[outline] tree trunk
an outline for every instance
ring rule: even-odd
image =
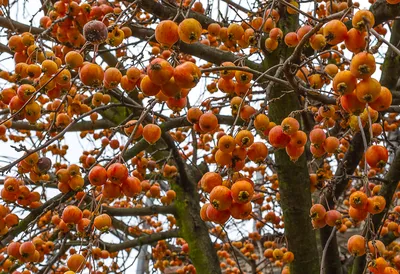
[[[288,249],[294,253],[295,258],[290,267],[290,274],[315,274],[319,273],[319,259],[315,234],[310,221],[309,210],[312,205],[311,201],[310,182],[306,158],[304,154],[299,158],[297,162],[292,162],[284,149],[278,149],[274,152],[279,184],[279,191],[281,199],[280,203],[283,212],[285,227],[285,234],[288,244]],[[289,93],[279,99],[272,101],[269,108],[270,119],[278,124],[293,111],[299,110],[300,106],[296,93]],[[284,92],[281,88],[277,87],[272,89],[271,94],[271,99],[280,97]]]
[[[183,160],[171,136],[164,132],[161,136],[171,151],[177,168],[179,173],[175,180],[171,180],[171,187],[176,193],[176,199],[174,203],[176,207],[176,216],[177,225],[180,229],[180,236],[185,239],[189,246],[189,256],[198,273],[211,274],[209,273],[217,274],[221,273],[220,264],[219,260],[209,234],[207,226],[200,216],[200,197],[197,188],[197,180],[200,175],[187,165]]]
[[[177,223],[180,229],[180,236],[185,239],[189,246],[189,256],[193,264],[196,268],[197,273],[202,274],[200,273],[208,274],[213,273],[217,274],[221,272],[217,255],[209,235],[207,226],[200,217],[199,195],[196,190],[189,192],[181,187],[179,183],[171,185],[177,195],[175,202],[177,213],[176,215]]]

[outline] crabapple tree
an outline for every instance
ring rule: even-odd
[[[205,273],[360,274],[365,273],[394,274],[400,271],[400,246],[396,241],[400,235],[400,189],[399,113],[400,109],[400,0],[343,1],[275,0],[250,1],[172,0],[50,0],[18,1],[0,0],[1,54],[8,65],[0,73],[0,146],[14,151],[12,157],[4,154],[0,166],[1,183],[0,224],[0,272],[14,274],[43,273],[134,273]]]

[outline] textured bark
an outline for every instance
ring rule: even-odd
[[[294,253],[295,258],[290,267],[291,274],[301,274],[308,273],[313,274],[319,272],[319,258],[318,254],[315,234],[312,227],[309,215],[309,210],[311,206],[310,182],[306,159],[304,153],[296,163],[292,162],[284,149],[275,150],[275,159],[278,176],[281,199],[280,204],[282,208],[285,224],[285,234],[288,244],[288,249]],[[276,123],[280,123],[282,119],[286,117],[293,111],[299,109],[300,105],[297,96],[291,93],[271,103],[269,111],[271,119]],[[272,92],[272,98],[278,98],[283,92],[278,88],[274,88]]]
[[[282,209],[285,225],[285,234],[288,245],[288,249],[294,253],[295,260],[290,264],[290,274],[302,274],[306,273],[313,274],[319,273],[319,258],[315,233],[312,227],[309,214],[309,210],[312,205],[311,201],[310,182],[306,158],[304,153],[296,162],[292,162],[284,149],[276,149],[274,152],[276,168],[279,182],[280,204]],[[294,111],[301,109],[300,101],[297,94],[293,92],[284,94],[287,89],[277,85],[271,88],[269,96],[269,116],[272,121],[279,124]],[[264,71],[277,64],[281,58],[286,59],[292,54],[292,49],[285,47],[280,47],[278,51],[274,55],[269,58],[265,58]],[[296,30],[298,26],[298,16],[289,16],[285,14],[280,20],[279,26],[285,33]],[[300,115],[296,117],[300,122]]]
[[[400,58],[393,50],[389,48],[385,56],[384,62],[382,68],[382,73],[380,81],[381,85],[386,87],[391,90],[396,88],[400,73]],[[398,47],[400,40],[400,20],[395,20],[393,25],[391,34],[390,43]]]
[[[324,274],[342,274],[343,272],[342,268],[342,264],[340,260],[337,240],[335,235],[331,240],[327,249],[325,260],[325,262],[321,262],[321,264],[324,264]],[[325,248],[326,243],[333,228],[329,226],[325,226],[323,230],[321,228],[320,231],[320,239],[322,248]]]
[[[176,217],[178,226],[180,227],[180,236],[186,240],[189,246],[189,256],[193,264],[196,268],[197,273],[202,273],[206,274],[213,273],[217,274],[221,272],[217,255],[210,238],[206,224],[201,220],[200,215],[199,195],[197,191],[187,192],[180,185],[184,181],[182,181],[172,185],[172,188],[176,191],[177,197],[175,204],[177,209]]]
[[[396,18],[400,13],[400,4],[393,5],[386,2],[388,1],[385,0],[377,0],[372,6],[371,4],[370,11],[374,14],[375,20],[375,26],[392,19]]]
[[[397,187],[400,180],[400,149],[396,153],[389,170],[385,177],[385,181],[382,185],[379,195],[383,196],[387,202],[386,205],[385,210],[378,214],[373,215],[372,219],[375,228],[378,229],[381,222],[386,213],[391,205],[392,199]]]
[[[175,216],[180,230],[180,236],[186,240],[189,246],[189,256],[193,264],[196,268],[197,273],[209,274],[210,273],[217,274],[221,273],[220,264],[211,240],[209,234],[207,226],[200,216],[200,198],[197,189],[197,184],[187,166],[180,155],[178,149],[176,148],[173,140],[169,134],[163,133],[162,137],[170,149],[179,173],[179,174],[171,184],[171,188],[175,190],[177,197],[175,201],[176,212]]]

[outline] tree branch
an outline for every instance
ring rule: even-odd
[[[139,208],[138,207],[134,208],[119,208],[104,206],[102,207],[102,211],[112,216],[144,216],[158,214],[175,214],[176,210],[174,205],[160,206],[153,205],[151,206]]]
[[[164,5],[156,1],[142,0],[137,0],[137,5],[141,8],[147,12],[156,16],[162,20],[169,19],[173,19],[177,15],[178,11],[178,7],[174,7],[164,4]],[[209,17],[197,12],[189,11],[188,18],[193,18],[200,22],[203,28],[207,29],[208,25],[212,23],[217,23],[223,26],[227,25],[217,21],[216,21]],[[181,13],[177,17],[175,21],[179,23],[185,19]],[[128,0],[128,2],[132,2],[135,0]]]
[[[115,124],[108,120],[102,119],[104,120],[98,120],[93,122],[91,121],[84,121],[77,123],[73,125],[67,130],[68,132],[79,131],[95,130],[100,129],[106,129],[115,126]],[[38,125],[31,124],[27,122],[15,121],[13,121],[11,126],[10,128],[18,130],[44,131],[47,131],[47,128],[41,127],[36,126]],[[54,129],[51,131],[55,131]]]
[[[13,27],[18,31],[21,33],[24,32],[29,32],[33,34],[41,34],[44,30],[40,28],[32,27],[28,25],[18,22],[3,16],[0,16],[0,27],[6,28],[9,29],[13,29]]]
[[[370,11],[374,14],[375,20],[375,26],[376,26],[386,21],[395,19],[396,17],[400,15],[400,4],[392,5],[393,4],[388,4],[386,0],[377,0],[372,6],[371,4]]]
[[[181,42],[179,45],[180,50],[185,53],[198,57],[206,61],[219,65],[224,62],[235,62],[241,58],[230,52],[220,50],[216,48],[205,45],[200,43],[188,44]],[[132,35],[137,38],[143,40],[147,40],[154,35],[154,30],[132,24],[129,25],[132,31]],[[262,71],[262,66],[259,64],[249,60],[245,59],[244,61],[245,65],[253,69],[258,71]],[[153,37],[150,41],[156,41]]]
[[[373,227],[375,228],[375,233],[378,233],[380,227],[382,223],[383,218],[389,209],[392,203],[393,196],[397,188],[398,183],[400,179],[400,150],[397,151],[388,172],[384,178],[386,182],[382,183],[381,191],[380,189],[379,194],[385,198],[386,202],[385,209],[381,213],[373,215],[372,218]],[[352,274],[362,274],[365,267],[366,261],[366,256],[359,256],[354,261],[354,265],[358,267],[353,267]],[[367,233],[366,237],[368,241],[372,233]]]
[[[392,48],[389,48],[385,55],[384,61],[382,67],[382,72],[380,80],[381,85],[386,87],[392,91],[393,97],[393,103],[400,103],[400,93],[395,91],[397,84],[400,72],[400,57],[396,55]],[[398,45],[400,41],[400,20],[395,20],[392,27],[390,42],[393,45]]]
[[[162,132],[167,132],[172,129],[175,128],[185,126],[189,126],[193,125],[185,118],[187,117],[178,117],[180,118],[175,118],[168,121],[160,125]],[[146,149],[150,146],[148,142],[147,142],[143,139],[141,139],[133,146],[127,150],[126,151],[123,156],[124,160],[126,161],[132,158],[138,154],[140,152]],[[235,117],[224,115],[216,115],[218,119],[219,124],[224,124],[229,125],[233,124],[234,118]],[[163,143],[163,140],[158,141]],[[242,124],[240,121],[238,124]]]
[[[61,203],[65,201],[71,197],[75,194],[72,190],[70,192],[64,195],[65,194],[59,194],[49,200],[41,206],[37,208],[32,210],[30,214],[20,221],[18,225],[15,227],[11,229],[1,238],[0,243],[0,247],[4,247],[9,243],[20,233],[26,230],[31,223],[38,217],[46,212],[49,208],[54,206],[55,203],[59,202]]]
[[[171,238],[175,238],[179,237],[179,230],[176,229],[163,232],[151,234],[147,236],[142,236],[136,239],[123,242],[124,243],[116,244],[104,243],[104,248],[110,252],[114,252],[126,249],[153,243],[162,240]]]
[[[359,131],[353,138],[351,142],[350,147],[346,153],[342,163],[339,165],[335,174],[334,186],[334,191],[325,193],[321,200],[325,208],[333,209],[335,205],[335,200],[341,196],[347,186],[349,179],[348,175],[353,174],[364,153],[364,146],[362,138],[362,135]],[[320,239],[322,248],[327,250],[324,262],[320,262],[325,265],[325,274],[338,274],[342,273],[342,266],[340,261],[337,240],[335,236],[329,241],[330,236],[333,228],[329,226],[326,226],[320,230]],[[367,130],[366,134],[368,134]]]
[[[9,49],[9,47],[1,43],[0,44],[0,52],[9,53],[7,54],[13,55],[15,54]]]

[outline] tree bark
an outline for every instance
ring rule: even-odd
[[[292,162],[284,149],[275,149],[274,153],[277,173],[279,182],[280,203],[283,213],[285,228],[285,234],[287,241],[289,250],[294,253],[294,260],[290,265],[290,274],[315,274],[319,273],[319,258],[315,232],[312,227],[309,211],[312,205],[311,201],[310,180],[305,153],[296,162]],[[288,92],[281,86],[275,85],[270,90],[270,94],[266,94],[269,98],[269,109],[268,113],[271,120],[279,125],[283,119],[287,117],[293,112],[301,109],[299,98],[295,92]],[[274,52],[266,57],[263,63],[265,70],[277,64],[280,59],[287,60],[293,51],[285,46]],[[282,11],[283,15],[279,22],[279,26],[285,33],[296,30],[298,26],[298,16],[289,15]],[[299,116],[295,117],[300,121]]]
[[[177,168],[179,173],[174,182],[171,179],[171,187],[176,193],[176,198],[175,202],[176,212],[175,216],[177,221],[177,224],[180,229],[180,236],[185,239],[189,246],[189,256],[198,273],[211,274],[209,273],[217,274],[221,273],[219,260],[210,237],[207,226],[200,216],[200,197],[197,188],[197,183],[193,176],[193,172],[189,172],[189,168],[183,160],[178,151],[171,136],[167,133],[163,133],[162,137],[170,149]]]
[[[347,176],[353,174],[362,157],[364,151],[364,147],[361,133],[357,133],[352,139],[349,150],[347,152],[343,161],[343,165],[339,166],[335,174],[335,178],[338,178],[334,185],[335,191],[326,193],[324,198],[321,198],[326,209],[333,209],[335,205],[334,200],[340,197],[344,191],[348,183],[349,179]],[[324,264],[325,268],[325,274],[338,274],[342,273],[342,265],[339,256],[338,246],[336,236],[330,242],[326,255]],[[330,226],[326,226],[320,230],[321,247],[324,248],[332,230]],[[368,135],[367,130],[366,133]]]
[[[400,58],[393,50],[389,48],[385,56],[384,62],[382,66],[382,73],[380,81],[381,85],[386,87],[391,90],[396,88],[399,79],[400,69]],[[398,44],[400,40],[400,20],[396,19],[393,24],[391,34],[390,43],[399,48]]]
[[[280,204],[282,208],[285,226],[285,234],[288,244],[288,249],[294,253],[295,258],[290,267],[290,274],[302,274],[306,273],[313,274],[319,272],[319,259],[315,234],[312,227],[309,214],[309,210],[312,206],[311,201],[310,182],[306,159],[304,154],[295,163],[291,161],[285,150],[279,149],[274,152],[279,183],[279,191],[281,199]],[[290,93],[278,100],[273,101],[270,105],[270,116],[273,121],[278,124],[293,111],[299,109],[300,105],[297,97],[294,93]],[[278,88],[274,88],[272,92],[272,98],[277,98],[282,95],[282,91]]]

